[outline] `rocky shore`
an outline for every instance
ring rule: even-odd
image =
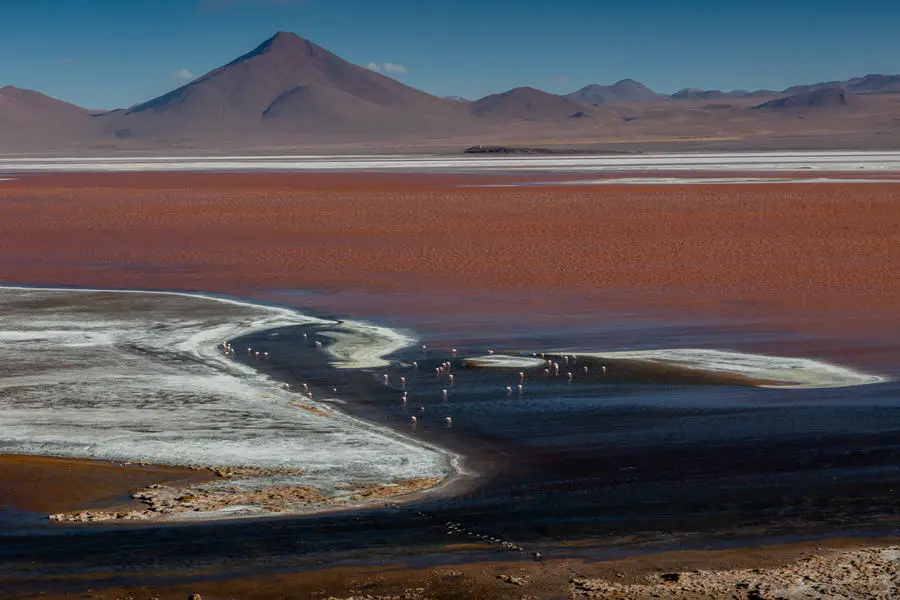
[[[182,517],[191,514],[201,516],[225,512],[231,515],[293,512],[314,509],[333,508],[371,501],[391,498],[432,488],[442,483],[440,478],[416,478],[375,485],[359,486],[347,485],[337,494],[328,495],[314,486],[278,485],[253,486],[253,478],[270,478],[281,475],[300,475],[293,470],[212,467],[211,471],[221,478],[230,481],[183,486],[156,484],[134,492],[131,497],[144,505],[143,509],[58,512],[48,516],[49,520],[59,522],[96,522],[137,520],[141,521]]]
[[[856,599],[888,600],[900,597],[900,545],[881,548],[871,548],[811,555],[791,564],[771,569],[698,570],[662,573],[634,583],[620,583],[606,579],[575,578],[571,580],[569,597],[578,600],[677,598],[681,600],[720,599],[743,599],[752,600],[781,599],[785,600],[816,599],[823,600]]]

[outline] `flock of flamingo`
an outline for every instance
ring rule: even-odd
[[[437,379],[446,378],[448,387],[454,387],[456,380],[455,375],[451,372],[453,367],[451,361],[443,361],[434,371]],[[541,353],[540,358],[546,363],[542,373],[546,377],[559,377],[561,373],[561,364],[552,358],[548,358],[545,353]],[[515,389],[520,397],[523,392],[526,375],[525,371],[518,371],[518,382],[514,388],[510,385],[505,386],[506,395],[510,397]],[[247,357],[258,360],[268,360],[270,355],[268,351],[259,351],[247,346]],[[407,378],[402,375],[399,380],[402,391],[400,399],[402,406],[406,407],[410,396],[406,390]],[[235,357],[235,350],[229,340],[223,340],[221,347],[226,356]],[[563,366],[568,366],[577,359],[577,355],[561,355],[558,359],[563,361]],[[311,400],[313,395],[307,383],[302,383],[303,393]],[[449,395],[449,389],[445,386],[441,391],[442,401],[447,402]],[[390,387],[390,376],[386,372],[382,377],[382,382],[385,387]],[[452,417],[446,415],[443,421],[446,427],[452,427],[453,423]],[[565,373],[568,382],[572,382],[575,374],[570,370]],[[418,418],[410,415],[410,423],[415,427],[418,423]],[[313,345],[320,350],[323,346],[321,341],[315,340]],[[423,356],[427,356],[428,345],[421,345]],[[581,368],[584,374],[589,374],[589,367],[585,365]],[[601,374],[606,375],[607,367],[601,365],[600,370]],[[418,371],[418,362],[413,361],[411,366]],[[452,347],[451,354],[457,357],[457,349]],[[494,356],[494,350],[488,349],[488,355]],[[419,412],[425,412],[425,406],[419,406]],[[532,352],[532,357],[536,359],[539,355]],[[308,334],[304,333],[303,338],[308,341]],[[284,384],[289,390],[291,385]],[[336,388],[331,389],[336,392]]]

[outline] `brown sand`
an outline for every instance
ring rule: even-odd
[[[132,491],[155,484],[184,485],[197,484],[215,479],[215,475],[207,471],[158,466],[126,465],[118,463],[45,457],[29,457],[14,455],[0,455],[0,505],[18,509],[49,513],[83,507],[126,507],[139,506],[138,502],[128,500]]]
[[[587,600],[648,600],[652,598],[675,598],[689,600],[740,600],[757,598],[812,599],[896,598],[899,582],[895,555],[900,549],[897,538],[876,540],[836,539],[821,542],[710,551],[675,551],[607,561],[562,560],[474,563],[417,569],[375,567],[322,569],[310,572],[246,577],[238,580],[199,581],[194,583],[97,589],[64,596],[45,594],[35,597],[51,600],[62,597],[83,600],[106,600],[129,598],[136,600],[183,600],[193,593],[199,593],[204,600],[239,600],[334,598],[418,600],[433,599],[474,599],[575,598]],[[798,581],[811,595],[785,593]],[[755,596],[747,593],[755,589],[765,595]],[[678,583],[669,581],[678,573]]]

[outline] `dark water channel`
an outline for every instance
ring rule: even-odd
[[[316,397],[337,395],[345,412],[396,428],[466,456],[465,466],[481,476],[454,494],[429,497],[412,505],[379,507],[356,513],[228,521],[202,524],[10,527],[0,533],[0,579],[6,579],[8,596],[49,589],[48,575],[92,574],[113,583],[185,580],[348,564],[426,564],[492,558],[534,560],[534,553],[599,557],[671,547],[700,547],[845,534],[886,534],[898,531],[900,502],[900,387],[893,382],[844,389],[784,390],[635,380],[615,371],[567,380],[529,374],[518,393],[518,372],[466,369],[461,359],[488,351],[484,338],[459,341],[455,355],[447,344],[434,343],[425,354],[417,347],[396,354],[394,367],[371,371],[340,371],[329,366],[313,342],[329,343],[325,332],[307,325],[280,329],[233,340],[237,347],[249,346],[272,353],[266,363],[236,355],[297,388],[307,382]],[[680,347],[748,343],[746,334],[716,330],[647,327],[638,331],[602,332],[603,344],[621,347],[677,340]],[[491,339],[492,348],[538,351],[560,345],[552,332],[523,334]],[[565,343],[575,351],[600,348],[599,332],[569,331]],[[453,363],[454,385],[433,372],[445,360]],[[796,343],[797,339],[749,340],[767,346]],[[402,403],[400,377],[407,377],[408,402]]]

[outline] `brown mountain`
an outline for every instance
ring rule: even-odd
[[[481,117],[492,117],[502,119],[525,120],[551,120],[564,119],[584,112],[585,105],[565,97],[549,93],[530,87],[519,87],[502,93],[490,95],[473,102],[470,106],[472,114]]]
[[[374,130],[410,130],[465,116],[465,109],[455,102],[435,97],[368,69],[350,63],[309,41],[290,33],[280,32],[250,52],[169,93],[126,110],[98,118],[122,136],[210,134],[252,136],[268,130],[268,134],[328,130],[344,130],[359,133]]]
[[[18,88],[11,86],[0,87],[0,149],[13,152],[36,149],[55,149],[71,144],[77,144],[88,138],[92,120],[90,111],[32,90]]]
[[[754,98],[769,97],[778,95],[778,93],[771,90],[756,90],[752,91],[742,90],[733,90],[729,91],[715,90],[706,90],[698,88],[685,88],[671,95],[670,98],[677,100],[718,100],[731,99]]]
[[[799,93],[769,101],[753,107],[754,109],[773,110],[836,109],[858,108],[864,103],[858,95],[842,87],[830,87]]]
[[[11,128],[30,127],[42,124],[54,124],[58,126],[68,123],[78,123],[85,122],[90,119],[90,112],[80,107],[51,97],[36,91],[9,86],[0,88],[0,132],[6,131]]]
[[[865,95],[890,94],[900,93],[900,75],[892,75],[870,74],[865,76],[848,80],[847,87],[855,93]]]
[[[666,97],[656,93],[641,83],[631,79],[624,79],[608,86],[592,84],[566,95],[567,98],[590,105],[603,105],[650,101],[662,99]]]
[[[0,89],[0,148],[3,152],[52,151],[76,154],[82,151],[263,150],[320,151],[353,149],[357,151],[417,151],[481,146],[509,148],[551,148],[555,144],[607,146],[616,150],[741,149],[816,147],[896,147],[900,140],[896,119],[900,97],[900,76],[870,75],[773,99],[774,93],[690,89],[657,102],[655,93],[631,79],[608,86],[589,86],[580,90],[582,102],[525,86],[470,102],[436,97],[349,62],[294,34],[280,32],[247,54],[167,94],[130,108],[98,115],[32,91],[8,87]]]
[[[783,93],[792,94],[814,91],[823,89],[841,87],[861,95],[875,95],[900,93],[900,75],[870,74],[842,81],[833,81],[793,86],[786,89]]]

